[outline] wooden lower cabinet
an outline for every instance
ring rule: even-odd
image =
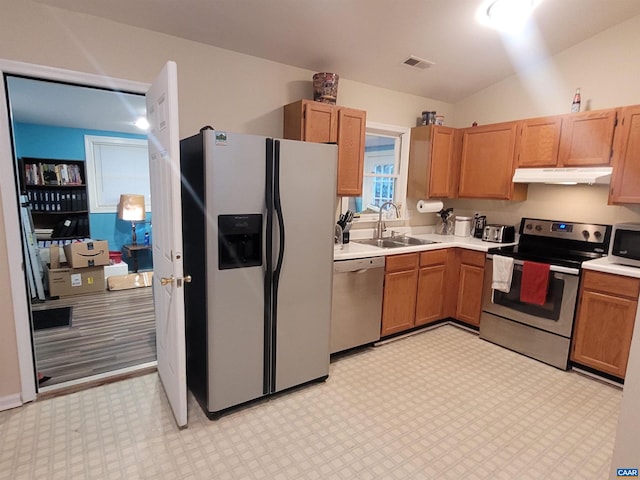
[[[640,291],[640,279],[586,270],[583,275],[570,360],[620,378],[625,376]]]
[[[474,326],[479,326],[482,306],[482,293],[484,277],[484,269],[486,254],[483,252],[460,249],[458,250],[459,260],[459,266],[457,282],[457,293],[455,318],[459,320]]]
[[[403,331],[412,328],[414,325],[418,277],[419,253],[392,255],[386,258],[381,335],[382,337]]]
[[[455,248],[449,248],[408,254],[393,255],[386,258],[381,336],[383,337],[452,317],[471,325],[478,326],[480,322],[482,290],[484,277],[485,252]]]
[[[425,325],[442,319],[447,316],[445,311],[446,305],[445,298],[445,294],[447,287],[448,257],[449,259],[450,249],[443,249],[433,251],[421,252],[420,257],[420,265],[418,274],[416,308],[415,313],[415,326]]]

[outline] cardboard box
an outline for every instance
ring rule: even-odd
[[[50,296],[68,296],[80,294],[100,292],[105,290],[105,285],[104,270],[102,266],[76,269],[62,265],[60,268],[47,267],[47,273]]]
[[[128,265],[124,262],[108,265],[104,267],[104,272],[105,280],[112,276],[122,276],[128,274]]]
[[[83,268],[109,265],[109,255],[108,242],[103,240],[97,241],[92,241],[72,243],[64,246],[64,251],[67,262],[71,268]]]
[[[109,277],[107,281],[109,290],[120,290],[152,286],[153,276],[153,271],[146,272],[132,273],[125,275]]]

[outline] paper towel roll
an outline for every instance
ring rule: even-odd
[[[444,206],[442,201],[431,201],[419,200],[416,208],[419,213],[429,213],[438,212],[443,209]]]

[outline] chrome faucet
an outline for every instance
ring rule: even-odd
[[[374,229],[374,239],[381,239],[383,236],[383,232],[386,231],[386,226],[382,219],[382,214],[384,207],[388,205],[393,206],[396,212],[396,218],[400,217],[398,208],[395,203],[391,202],[392,201],[387,201],[380,206],[379,211],[379,218],[376,225]]]

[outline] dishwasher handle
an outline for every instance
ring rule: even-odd
[[[374,268],[384,268],[385,264],[385,260],[384,255],[380,257],[375,257],[347,260],[334,261],[334,273],[361,273]]]

